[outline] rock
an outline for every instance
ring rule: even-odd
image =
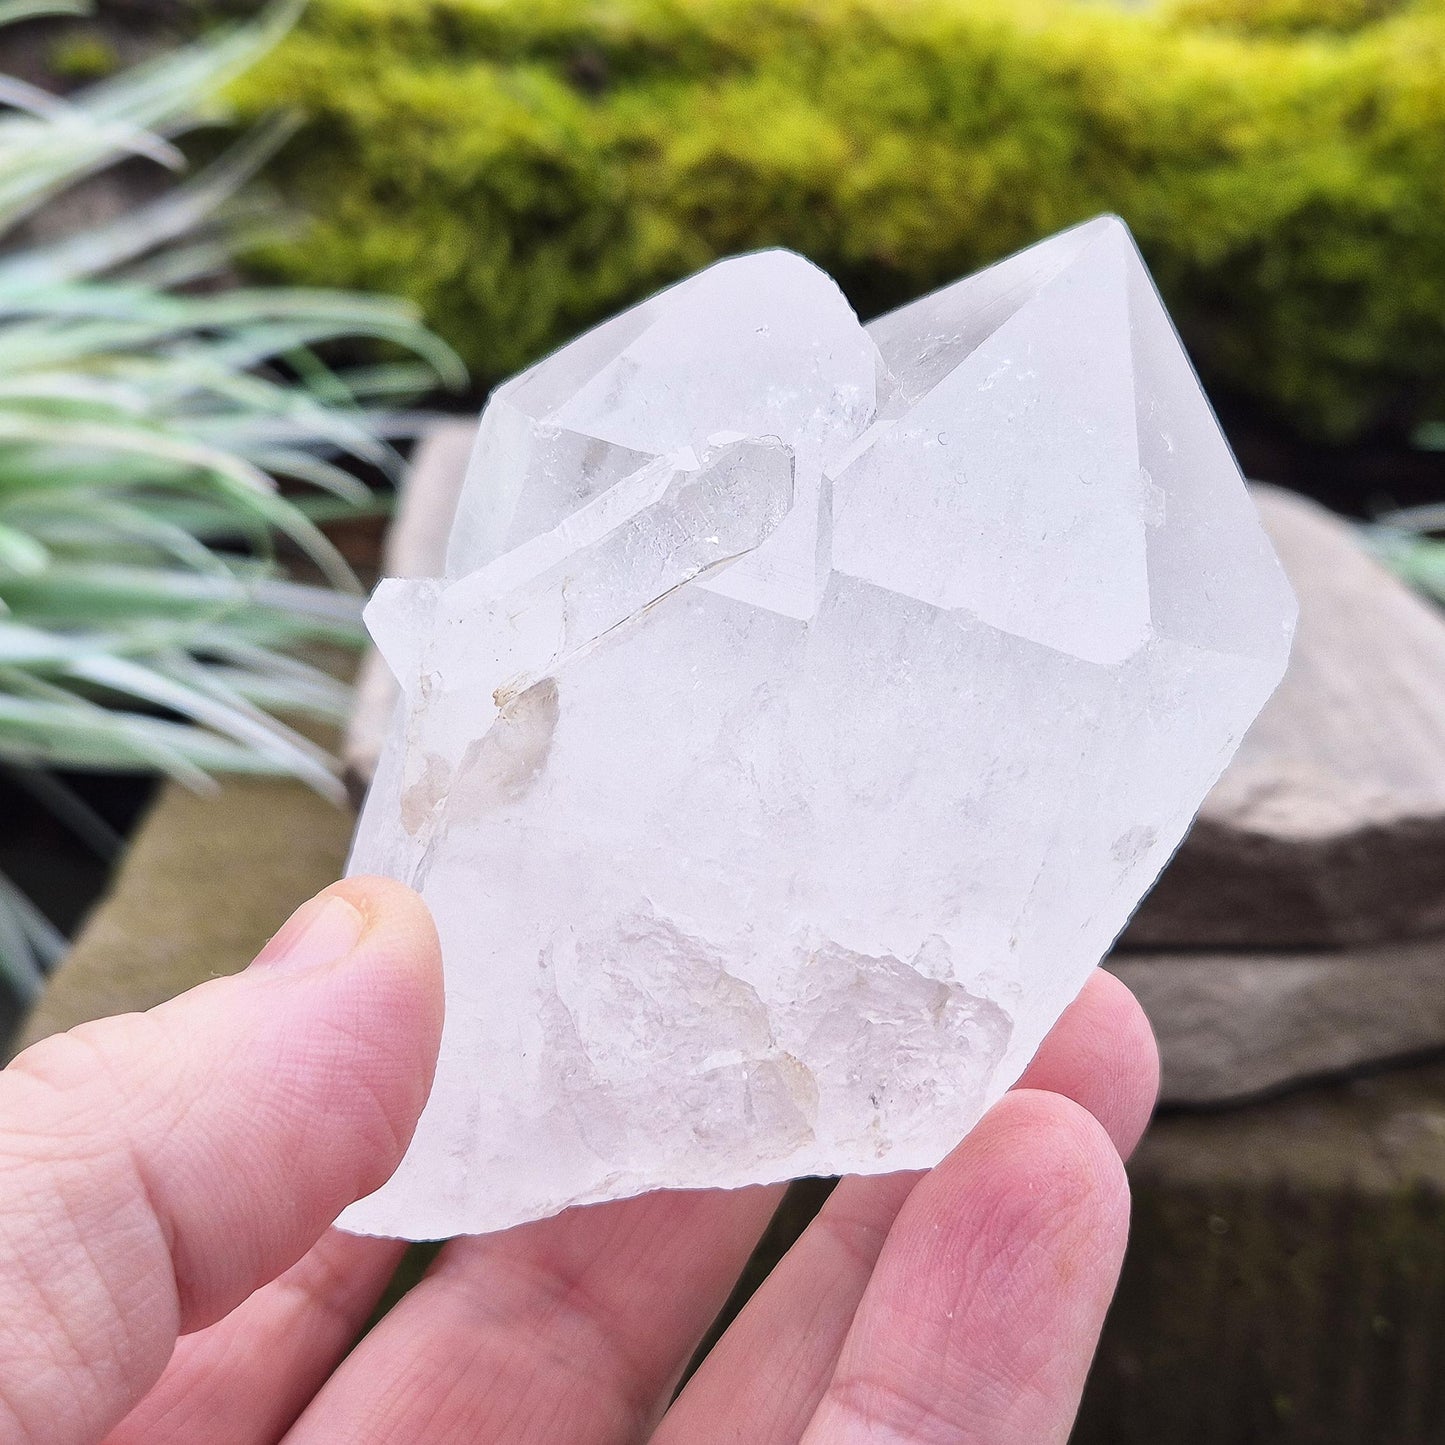
[[[1180,852],[1135,917],[1121,944],[1126,948],[1301,949],[1373,943],[1445,931],[1445,616],[1370,557],[1349,525],[1299,496],[1260,486],[1254,491],[1265,523],[1300,601],[1300,622],[1285,679],[1207,801]]]
[[[1440,1445],[1445,1439],[1445,1132],[1445,1065],[1437,1064],[1305,1091],[1247,1108],[1157,1118],[1130,1166],[1134,1206],[1128,1255],[1071,1445]]]
[[[1349,526],[1305,500],[1269,488],[1255,489],[1263,518],[1298,594],[1301,619],[1287,675],[1206,803],[1180,851],[1137,914],[1108,965],[1137,992],[1160,1038],[1166,1101],[1213,1104],[1445,1046],[1445,618],[1372,559]]]
[[[297,905],[339,876],[344,864],[352,823],[349,813],[293,781],[241,778],[223,781],[212,796],[198,796],[175,784],[166,784],[135,835],[105,898],[97,907],[23,1028],[20,1046],[94,1018],[148,1008],[212,977],[240,970]]]
[[[1445,1047],[1445,936],[1325,953],[1232,954],[1228,953],[1164,954],[1115,953],[1106,965],[1135,992],[1154,1026],[1163,1060],[1162,1099],[1165,1103],[1216,1104],[1264,1094],[1290,1084]]]

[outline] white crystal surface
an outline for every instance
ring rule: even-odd
[[[1295,606],[1219,429],[1126,229],[1104,217],[861,328],[831,280],[794,254],[770,251],[721,263],[605,324],[499,389],[488,405],[441,580],[384,582],[367,619],[404,693],[358,832],[350,869],[393,875],[422,890],[444,941],[448,1016],[435,1086],[408,1154],[390,1183],[342,1215],[348,1229],[418,1238],[488,1230],[657,1187],[735,1186],[811,1173],[880,1172],[935,1164],[1015,1080],[1152,882],[1285,667]]]

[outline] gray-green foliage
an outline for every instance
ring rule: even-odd
[[[7,77],[0,87],[0,231],[9,241],[0,255],[0,763],[22,768],[155,769],[204,787],[213,771],[290,773],[329,793],[338,791],[332,758],[282,718],[340,719],[347,703],[344,686],[296,652],[309,644],[359,641],[359,590],[348,566],[319,528],[307,495],[345,512],[371,503],[348,462],[395,468],[392,441],[409,423],[386,407],[458,369],[407,304],[337,291],[215,287],[235,243],[260,217],[235,199],[239,188],[285,137],[275,124],[260,127],[204,171],[106,223],[41,244],[24,242],[28,223],[62,190],[127,156],[180,169],[176,140],[204,120],[207,100],[263,52],[292,20],[289,11],[277,11],[60,100]],[[0,971],[24,993],[33,990],[57,937],[12,886],[0,879]],[[316,347],[364,335],[414,359],[340,373],[319,361]],[[310,558],[324,582],[288,581],[276,563],[275,542],[283,538]],[[0,6],[0,21],[73,8],[55,0],[13,0]]]
[[[1445,503],[1405,509],[1382,516],[1365,530],[1366,540],[1379,557],[1399,575],[1438,602],[1445,605]]]

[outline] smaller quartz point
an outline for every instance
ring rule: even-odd
[[[396,1176],[341,1217],[347,1229],[419,1239],[484,1231],[659,1187],[732,1187],[814,1173],[880,1172],[934,1165],[1015,1080],[1160,870],[1286,666],[1295,606],[1224,439],[1126,228],[1101,217],[862,327],[832,281],[799,257],[775,250],[722,262],[604,324],[497,390],[486,409],[440,579],[384,581],[366,615],[403,694],[359,827],[350,868],[406,880],[431,904],[443,942],[448,1011],[435,1087]]]

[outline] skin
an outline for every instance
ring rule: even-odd
[[[1158,1083],[1154,1042],[1137,1004],[1117,980],[1098,973],[1052,1032],[1024,1079],[934,1171],[845,1180],[669,1409],[678,1378],[776,1207],[777,1189],[652,1194],[445,1246],[427,1277],[353,1351],[351,1347],[402,1253],[398,1243],[347,1236],[328,1227],[343,1206],[380,1185],[401,1158],[430,1086],[444,1009],[436,938],[423,904],[397,883],[352,878],[304,905],[243,975],[215,980],[146,1014],[103,1020],[34,1046],[0,1073],[0,1438],[15,1445],[167,1445],[204,1440],[210,1445],[409,1445],[413,1442],[748,1445],[1045,1445],[1066,1440],[1124,1251],[1129,1203],[1123,1164],[1149,1117]]]

